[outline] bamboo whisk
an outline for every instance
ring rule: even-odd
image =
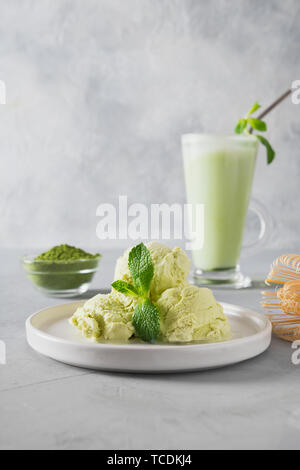
[[[288,341],[292,341],[300,339],[300,255],[294,254],[287,254],[279,257],[272,263],[270,271],[266,280],[266,284],[274,288],[262,292],[263,297],[262,306],[268,311],[268,315],[273,326],[273,332],[278,336]]]

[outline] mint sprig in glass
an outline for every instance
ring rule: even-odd
[[[245,134],[250,135],[254,130],[262,132],[267,132],[267,126],[266,122],[259,117],[256,118],[252,116],[257,110],[261,107],[259,103],[255,102],[249,112],[242,118],[238,122],[235,128],[235,134]],[[259,140],[261,144],[265,146],[267,155],[267,164],[271,164],[275,157],[275,152],[268,140],[262,135],[255,134],[255,137]]]
[[[264,117],[271,111],[275,108],[288,97],[292,94],[292,89],[289,89],[278,98],[269,106],[256,118],[252,116],[257,110],[261,107],[259,103],[255,102],[249,112],[242,118],[238,122],[235,128],[235,132],[238,134],[252,134],[253,130],[257,130],[261,132],[267,132],[267,124],[261,119]],[[264,136],[255,134],[255,136],[261,144],[265,146],[267,154],[267,163],[271,164],[275,157],[275,152],[268,140]]]

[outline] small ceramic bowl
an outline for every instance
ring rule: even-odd
[[[82,294],[87,291],[94,275],[98,268],[99,261],[101,256],[89,259],[83,259],[68,261],[53,261],[35,260],[36,255],[27,255],[22,258],[24,268],[28,277],[40,291],[47,295],[58,297],[70,297]]]

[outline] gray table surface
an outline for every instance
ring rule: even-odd
[[[62,364],[37,354],[26,343],[24,325],[26,317],[42,308],[60,303],[59,299],[48,298],[35,291],[24,275],[18,259],[20,253],[13,251],[1,251],[0,285],[1,290],[0,339],[5,341],[7,349],[7,365],[0,365],[0,448],[7,449],[166,449],[299,448],[300,436],[300,367],[291,363],[291,344],[273,337],[271,347],[261,356],[227,368],[194,373],[161,375],[141,375],[94,372]],[[260,289],[249,289],[241,291],[215,291],[217,299],[259,310]],[[108,286],[112,275],[117,252],[107,251],[104,255],[101,269],[95,278],[92,287],[97,290]],[[268,251],[244,262],[244,269],[257,276],[265,274],[272,259],[284,250]]]

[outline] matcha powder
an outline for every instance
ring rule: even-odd
[[[100,257],[100,254],[91,254],[79,248],[65,244],[55,246],[49,250],[43,253],[36,257],[35,256],[35,261],[47,261],[51,262],[51,261],[55,262],[64,261],[64,262],[80,260],[81,259],[95,259]]]

